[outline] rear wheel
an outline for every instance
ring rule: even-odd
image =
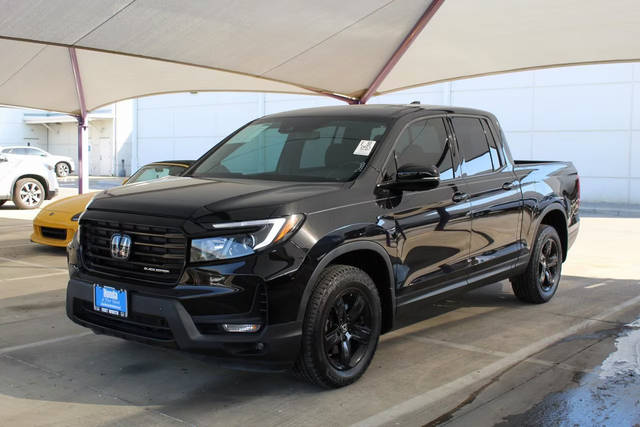
[[[55,167],[56,175],[59,177],[64,177],[68,176],[70,172],[70,165],[64,162],[58,162]]]
[[[379,338],[381,326],[381,305],[375,284],[365,272],[353,266],[341,265],[332,265],[322,272],[309,302],[303,325],[302,347],[294,369],[307,381],[326,388],[337,388],[351,384],[361,377],[368,367],[375,353]]]
[[[3,204],[7,201],[5,200],[0,200],[0,206],[5,205]]]
[[[24,178],[17,181],[14,188],[13,199],[14,204],[20,209],[31,209],[38,208],[44,200],[45,196],[44,188],[40,182],[32,178]]]
[[[555,228],[547,225],[541,225],[532,252],[527,268],[524,273],[511,279],[512,288],[516,296],[523,301],[533,303],[544,303],[550,300],[554,295],[557,289],[561,275],[563,253],[562,248],[561,241]]]

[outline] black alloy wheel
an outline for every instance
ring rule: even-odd
[[[327,267],[320,274],[307,305],[302,328],[301,350],[295,363],[294,370],[307,381],[325,388],[339,388],[353,383],[363,375],[374,356],[380,336],[382,321],[381,303],[376,285],[367,273],[355,266],[334,264]]]
[[[539,269],[538,280],[543,291],[548,292],[556,285],[557,280],[559,257],[559,251],[556,242],[553,238],[550,237],[543,243],[540,257],[539,258]]]
[[[366,353],[371,336],[372,326],[372,316],[371,309],[367,303],[365,297],[359,289],[353,288],[347,290],[337,297],[327,314],[325,322],[324,350],[329,363],[336,369],[342,371],[356,367],[362,360]]]
[[[553,297],[557,290],[561,275],[563,256],[562,244],[556,229],[550,225],[542,224],[539,229],[538,233],[531,252],[529,262],[525,271],[521,274],[510,278],[513,291],[517,298],[525,302],[534,303],[544,303],[548,301]]]

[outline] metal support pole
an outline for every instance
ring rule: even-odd
[[[78,146],[78,160],[77,171],[79,179],[78,186],[78,191],[80,195],[89,191],[89,177],[88,168],[89,164],[88,145],[88,129],[86,117],[77,116],[78,124],[78,132],[77,136]]]
[[[78,188],[79,194],[87,193],[89,186],[89,172],[88,137],[87,125],[88,127],[87,112],[84,91],[75,48],[71,47],[69,49],[70,60],[73,72],[80,113],[77,117],[78,123],[78,164],[77,168],[79,177]]]
[[[356,103],[365,104],[377,90],[382,82],[388,75],[409,47],[422,31],[444,2],[444,0],[433,0],[427,9],[388,60],[378,74],[369,87]]]

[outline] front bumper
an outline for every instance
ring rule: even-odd
[[[31,236],[31,241],[35,243],[59,247],[66,247],[71,241],[77,229],[77,222],[71,222],[71,224],[65,224],[60,221],[60,215],[67,215],[65,214],[42,215],[42,213],[33,221],[33,232]]]
[[[220,332],[204,333],[179,299],[154,295],[149,295],[129,290],[129,316],[125,319],[93,311],[93,284],[87,281],[72,278],[68,283],[66,308],[68,317],[73,321],[96,332],[149,344],[177,348],[182,350],[209,354],[216,357],[223,363],[231,366],[273,370],[282,370],[290,368],[299,353],[301,334],[301,322],[296,321],[276,324],[265,324],[259,332],[249,334]],[[242,323],[243,318],[235,317],[236,323]]]

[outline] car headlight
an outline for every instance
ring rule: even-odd
[[[304,215],[292,215],[287,217],[263,220],[215,224],[209,226],[215,230],[230,230],[229,235],[196,239],[192,239],[191,243],[190,262],[199,262],[235,258],[250,255],[261,249],[282,241],[296,231],[304,219]]]

